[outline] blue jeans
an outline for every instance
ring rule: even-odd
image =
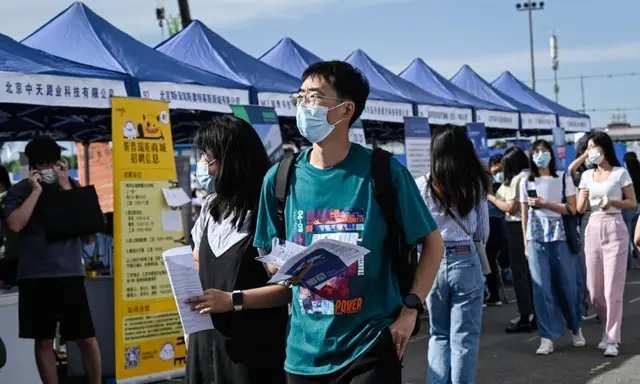
[[[581,328],[581,307],[582,295],[579,288],[582,284],[581,275],[579,269],[579,264],[576,259],[577,255],[571,253],[565,241],[541,242],[528,240],[528,261],[532,278],[534,303],[539,336],[543,338],[553,339],[563,336],[567,327],[575,334]]]
[[[473,245],[454,247],[447,246],[444,257],[439,268],[434,285],[427,299],[427,305],[430,315],[430,325],[431,337],[429,341],[427,380],[428,384],[474,384],[477,369],[484,294],[484,278],[479,258]]]

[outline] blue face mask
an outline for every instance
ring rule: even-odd
[[[551,160],[551,154],[552,153],[544,151],[546,152],[539,152],[534,154],[533,159],[534,164],[539,168],[547,168]]]
[[[592,162],[587,158],[585,161],[585,165],[587,169],[592,169],[597,167],[597,165]]]
[[[310,106],[303,104],[299,104],[297,107],[296,120],[298,129],[301,135],[311,143],[317,143],[325,139],[335,129],[335,125],[341,120],[333,124],[330,124],[327,119],[328,111],[343,104],[339,105],[330,109],[324,106]]]
[[[209,168],[206,163],[198,162],[196,170],[196,177],[199,183],[203,189],[207,190],[208,194],[215,192],[215,178],[209,174]]]
[[[494,182],[499,183],[503,183],[504,181],[504,174],[502,171],[497,173],[492,177],[494,178]]]

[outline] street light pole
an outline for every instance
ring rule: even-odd
[[[164,21],[166,20],[164,7],[157,7],[156,10],[156,16],[158,23],[158,25],[161,30],[161,41],[164,41]]]
[[[535,69],[534,47],[533,26],[533,11],[542,10],[544,9],[544,2],[539,2],[528,0],[523,3],[517,3],[515,8],[519,11],[528,11],[529,30],[529,34],[531,69],[531,78],[532,88],[535,92],[536,88]]]
[[[191,18],[189,5],[188,0],[178,0],[178,3],[181,20],[183,29],[187,27],[191,22]]]
[[[555,100],[557,104],[559,97],[558,72],[559,67],[558,44],[556,34],[552,34],[550,38],[550,54],[552,62],[552,68],[554,72],[554,90]]]

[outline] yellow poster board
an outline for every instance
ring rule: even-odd
[[[182,327],[162,258],[163,251],[182,245],[183,235],[180,214],[166,204],[162,189],[177,187],[177,179],[168,103],[142,99],[113,97],[112,102],[112,145],[114,200],[114,265],[115,359],[116,382],[121,383],[134,383],[151,379],[183,375],[186,355]]]

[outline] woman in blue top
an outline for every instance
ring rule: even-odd
[[[520,196],[523,232],[533,288],[533,296],[539,335],[542,341],[536,352],[539,355],[548,355],[554,351],[553,339],[563,336],[568,325],[573,335],[573,346],[582,348],[586,343],[581,331],[581,317],[580,310],[582,295],[578,288],[581,283],[576,256],[569,249],[562,216],[576,214],[576,189],[570,175],[556,171],[556,163],[551,144],[544,140],[538,140],[533,143],[530,158],[530,176],[521,181]]]
[[[474,241],[486,243],[489,235],[489,218],[486,192],[490,189],[490,175],[478,159],[472,143],[467,137],[464,129],[446,127],[432,135],[431,162],[431,173],[416,180],[419,187],[440,230],[445,243],[446,250],[433,287],[427,299],[427,305],[430,313],[431,337],[429,341],[427,383],[432,384],[470,384],[474,382],[477,368],[485,281],[480,260],[475,248]]]

